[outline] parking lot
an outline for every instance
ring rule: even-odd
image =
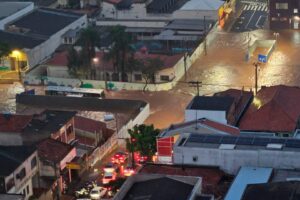
[[[243,32],[250,31],[258,29],[263,29],[267,20],[268,14],[268,7],[267,3],[261,2],[246,2],[244,3],[243,3],[241,15],[237,18],[231,30],[233,32]]]

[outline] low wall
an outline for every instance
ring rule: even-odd
[[[150,114],[150,108],[148,103],[145,107],[141,108],[141,109],[137,116],[133,119],[132,119],[125,125],[110,137],[101,147],[97,147],[94,151],[90,157],[89,162],[89,166],[94,166],[97,162],[102,160],[105,156],[113,151],[118,145],[122,145],[125,141],[124,138],[129,138],[128,129],[132,128],[136,125],[141,124],[147,119]]]
[[[42,85],[40,84],[51,85],[66,86],[77,87],[82,83],[80,82],[92,84],[96,88],[101,88],[101,89],[105,88],[105,81],[97,80],[83,80],[68,78],[45,77],[41,76],[38,72],[46,70],[44,65],[41,70],[36,69],[25,75],[24,82],[25,84],[36,85]],[[184,57],[174,66],[175,79],[173,81],[164,83],[148,84],[145,90],[152,91],[164,91],[171,90],[184,75],[184,70],[185,66]],[[211,38],[208,33],[206,41],[201,43],[194,51],[191,55],[186,57],[186,67],[187,71],[195,62],[203,52],[205,49],[205,45],[208,46],[214,39],[213,33]],[[108,81],[107,83],[113,85],[113,89],[120,90],[143,90],[145,83],[138,83],[122,82]],[[210,30],[214,30],[217,26],[216,25]]]

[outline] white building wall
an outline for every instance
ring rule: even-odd
[[[216,10],[178,10],[173,13],[173,19],[204,19],[204,15],[206,19],[217,20],[218,20],[218,11]]]
[[[162,28],[167,25],[168,22],[166,21],[142,21],[144,20],[137,21],[133,21],[135,20],[130,21],[120,20],[121,21],[113,20],[100,20],[102,21],[97,21],[96,24],[98,26],[115,26],[117,25],[129,27],[133,27],[150,28]]]
[[[26,194],[25,199],[26,200],[33,194],[32,179],[34,175],[36,175],[38,168],[38,160],[37,153],[36,151],[26,160],[14,171],[12,175],[14,178],[14,180],[15,186],[10,189],[7,193],[14,194],[19,194],[23,193],[24,189],[26,190]],[[17,178],[17,175],[24,167],[26,171],[26,176],[21,180]],[[36,166],[33,168],[31,168],[31,162],[34,157],[36,157]],[[7,182],[11,176],[10,176],[5,179],[5,180],[7,184]],[[29,194],[27,191],[27,185],[29,189]]]
[[[23,143],[23,141],[20,133],[9,133],[1,132],[0,135],[0,145],[8,146],[12,145],[10,146],[17,145],[22,145]]]
[[[4,30],[5,29],[5,25],[21,17],[30,12],[34,9],[34,3],[28,2],[13,2],[11,3],[18,4],[16,3],[24,4],[28,4],[28,6],[9,16],[1,20],[0,21],[0,30]]]
[[[87,16],[85,15],[80,18],[74,22],[50,37],[50,38],[43,43],[30,50],[27,50],[28,63],[30,67],[31,68],[39,64],[47,58],[55,51],[58,46],[62,44],[62,35],[64,34],[70,29],[84,28],[87,27]]]
[[[203,118],[211,119],[212,120],[225,124],[227,124],[226,113],[226,111],[217,111],[201,110],[197,110],[197,116],[196,114],[196,110],[185,109],[185,121],[191,121],[196,120],[196,115],[198,119]]]
[[[246,166],[263,167],[267,167],[283,169],[299,169],[300,163],[300,159],[294,159],[300,156],[300,151],[288,151],[266,150],[262,149],[262,150],[253,149],[253,150],[248,149],[244,150],[224,150],[215,148],[211,148],[181,147],[175,146],[174,151],[173,160],[174,164],[183,164],[201,166],[210,166],[219,167],[226,172],[230,174],[236,174],[241,166]],[[193,161],[193,157],[197,156],[197,161]]]

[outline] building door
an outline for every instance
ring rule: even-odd
[[[295,20],[293,22],[293,28],[295,29],[299,29],[299,21]]]

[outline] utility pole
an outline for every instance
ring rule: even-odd
[[[255,68],[255,96],[257,94],[258,90],[258,68],[260,64],[259,62],[254,62],[253,64]]]
[[[202,82],[200,81],[189,81],[188,83],[190,87],[196,87],[197,89],[197,96],[201,95],[200,94],[200,87],[202,87]]]
[[[206,16],[204,16],[204,21],[203,19],[204,27],[204,52],[206,56],[207,54],[207,50],[206,37]]]

